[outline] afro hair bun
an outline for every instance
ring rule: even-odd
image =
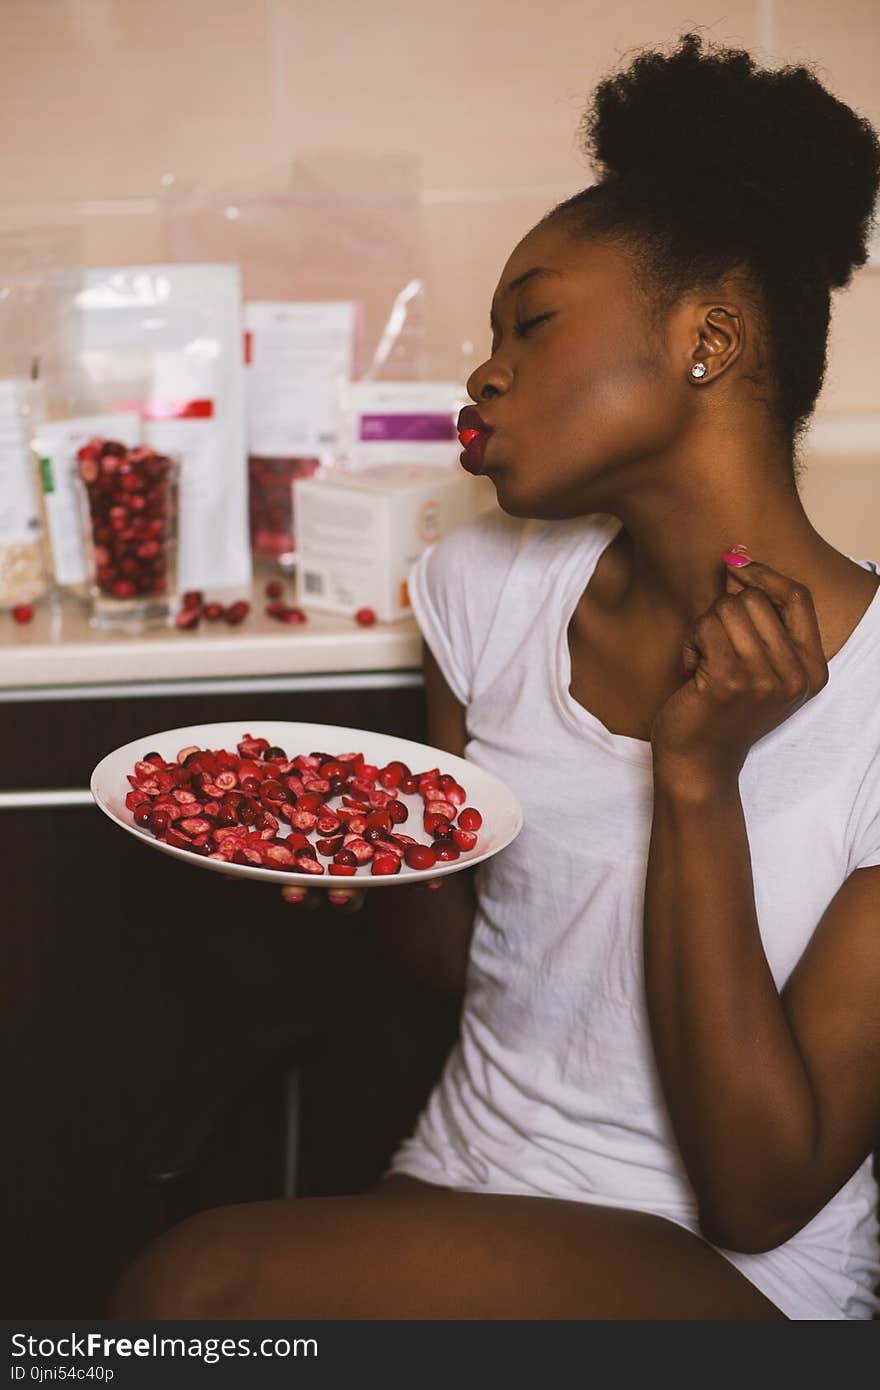
[[[581,125],[585,150],[600,179],[661,181],[680,195],[697,197],[709,182],[733,192],[744,217],[762,220],[767,234],[783,236],[795,261],[802,242],[832,288],[843,286],[866,260],[880,173],[880,144],[873,126],[832,95],[804,65],[762,70],[745,50],[710,47],[705,53],[699,34],[684,33],[672,53],[642,50],[625,71],[599,82]]]

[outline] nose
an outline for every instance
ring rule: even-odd
[[[506,393],[510,386],[511,375],[509,370],[492,357],[474,370],[467,382],[467,392],[475,402],[487,400]]]

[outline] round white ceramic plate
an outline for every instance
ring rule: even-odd
[[[374,732],[324,724],[241,720],[232,722],[197,725],[145,735],[109,753],[93,770],[90,785],[96,804],[111,820],[145,844],[191,865],[229,875],[285,885],[300,885],[312,888],[372,888],[435,879],[483,861],[507,847],[522,828],[522,811],[517,797],[503,782],[473,763],[430,746]],[[453,774],[466,793],[466,804],[477,808],[484,818],[475,848],[451,862],[440,862],[429,870],[413,871],[404,864],[396,875],[371,876],[368,865],[360,866],[353,877],[329,876],[324,858],[325,874],[316,875],[223,862],[163,843],[136,825],[124,801],[131,787],[126,778],[146,752],[156,751],[167,761],[175,762],[178,751],[188,746],[234,751],[245,732],[286,750],[289,757],[318,750],[332,754],[362,752],[367,762],[382,766],[393,760],[402,760],[415,773],[438,767],[441,773]],[[399,829],[421,842],[430,842],[422,826],[422,798],[415,794],[398,796],[409,807],[410,817]],[[327,799],[331,807],[342,803],[337,796]]]

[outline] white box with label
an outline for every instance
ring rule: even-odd
[[[350,472],[323,473],[293,482],[296,547],[296,588],[300,605],[352,615],[360,608],[371,607],[381,621],[394,621],[412,614],[406,582],[410,568],[424,550],[470,517],[496,503],[494,488],[487,480],[433,465],[390,463]]]

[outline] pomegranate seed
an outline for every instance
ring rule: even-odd
[[[357,872],[357,864],[351,865],[344,863],[333,862],[328,867],[329,876],[354,876]]]
[[[270,580],[265,586],[265,593],[268,598],[273,599],[280,599],[283,594],[283,584],[278,580]]]
[[[179,611],[175,618],[175,624],[178,628],[186,630],[195,628],[199,625],[201,614],[200,610],[195,608],[187,609],[184,608]]]
[[[404,854],[404,859],[408,867],[415,870],[422,870],[432,868],[437,861],[437,853],[432,847],[421,844],[407,845]]]
[[[483,819],[481,813],[473,807],[466,807],[458,814],[458,824],[461,829],[465,831],[475,831],[480,829],[483,823]]]
[[[14,621],[19,624],[27,624],[32,621],[34,614],[34,609],[32,605],[27,603],[22,603],[14,606],[12,612]]]
[[[355,618],[358,624],[364,626],[369,626],[374,624],[377,620],[377,616],[374,610],[369,607],[363,607],[356,611]]]
[[[216,621],[222,617],[224,612],[223,605],[217,602],[210,602],[205,605],[203,611],[203,615],[206,620],[211,622]]]
[[[399,872],[401,864],[401,859],[390,853],[379,853],[373,859],[371,865],[371,875],[392,875]]]

